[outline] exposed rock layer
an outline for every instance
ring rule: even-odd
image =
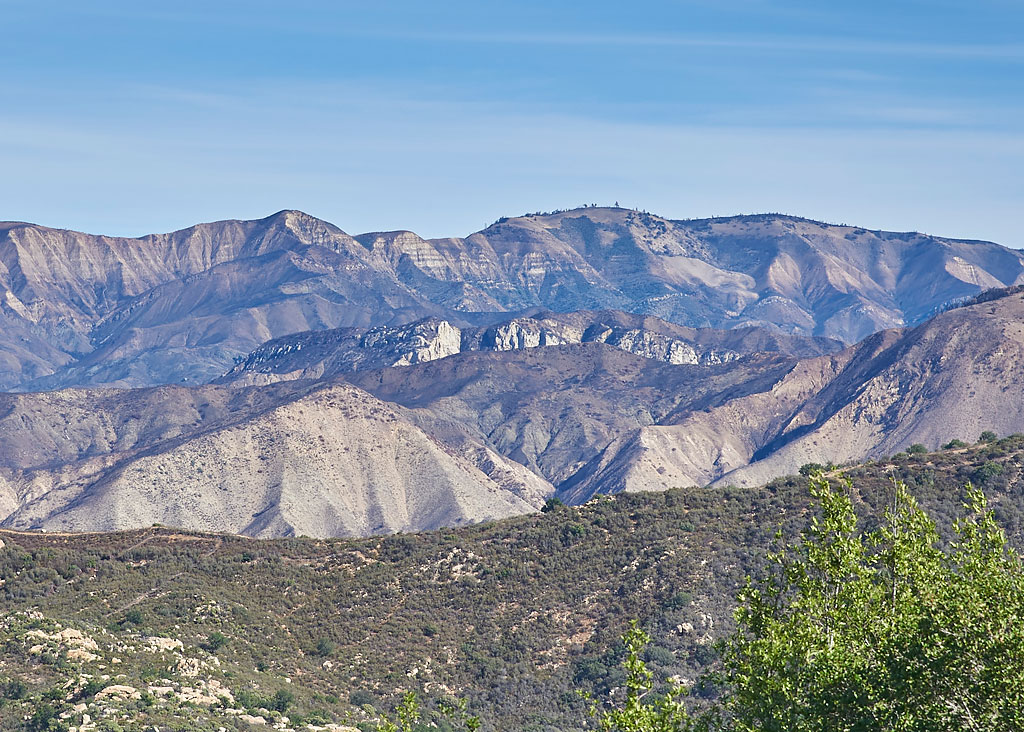
[[[794,356],[812,356],[841,350],[841,343],[828,339],[785,335],[763,328],[741,328],[728,331],[686,328],[651,317],[607,311],[566,313],[539,312],[484,326],[459,328],[444,320],[432,318],[401,326],[380,326],[370,329],[349,328],[307,332],[272,340],[254,351],[230,371],[222,381],[239,384],[260,384],[288,378],[320,378],[361,370],[424,363],[461,352],[478,351],[503,352],[551,346],[604,343],[638,356],[672,364],[708,365],[726,363],[757,353],[778,353]]]

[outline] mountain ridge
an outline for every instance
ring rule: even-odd
[[[841,351],[801,358],[784,353],[753,353],[721,363],[670,363],[599,341],[557,344],[506,351],[471,350],[424,361],[269,381],[261,385],[158,386],[135,390],[73,390],[0,396],[0,526],[54,530],[127,528],[156,522],[268,535],[352,535],[422,529],[534,511],[550,496],[578,505],[598,494],[659,490],[678,486],[754,488],[809,463],[845,463],[880,458],[918,442],[932,448],[953,439],[967,441],[983,431],[1024,432],[1024,402],[1013,397],[1024,391],[1024,292],[1014,291],[949,311],[915,328],[883,331]]]
[[[788,333],[839,338],[849,344],[881,328],[915,323],[947,303],[995,287],[1024,283],[1024,255],[994,244],[826,225],[806,219],[769,215],[676,221],[626,209],[583,208],[555,214],[504,219],[464,238],[424,239],[409,231],[349,235],[337,226],[291,209],[261,219],[217,221],[135,239],[92,235],[19,223],[0,226],[0,326],[0,389],[37,390],[79,385],[145,386],[163,383],[211,381],[265,341],[306,330],[403,324],[431,316],[471,325],[476,313],[514,313],[538,307],[557,312],[612,309],[650,315],[691,327],[761,326]]]
[[[966,438],[982,430],[1024,431],[1024,411],[1015,407],[1024,384],[1024,255],[990,243],[871,231],[773,215],[675,221],[632,210],[590,208],[502,220],[465,238],[424,240],[411,231],[350,235],[334,225],[290,209],[260,220],[215,222],[137,239],[98,237],[23,224],[0,227],[0,384],[10,391],[0,395],[0,524],[53,530],[126,528],[156,522],[261,535],[353,535],[417,530],[535,511],[549,497],[582,504],[594,495],[685,487],[757,486],[810,462],[840,463],[878,457],[913,443]]]

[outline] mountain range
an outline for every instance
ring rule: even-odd
[[[259,221],[223,221],[138,239],[98,236],[17,223],[0,224],[0,321],[3,331],[0,389],[31,390],[90,385],[145,386],[163,383],[204,383],[223,374],[233,362],[272,338],[308,330],[405,324],[431,316],[445,317],[459,327],[538,307],[559,311],[618,309],[696,328],[766,325],[787,333],[835,338],[849,345],[881,329],[916,324],[952,300],[1024,281],[1024,254],[994,244],[874,231],[770,215],[675,222],[627,209],[586,208],[549,215],[505,219],[465,238],[425,240],[408,231],[351,236],[335,226],[297,211],[284,211]]]
[[[758,485],[810,462],[846,462],[889,454],[910,445],[1024,430],[1024,298],[1024,254],[995,244],[831,225],[776,214],[675,222],[635,210],[592,208],[505,219],[463,239],[426,240],[406,231],[350,236],[333,225],[292,210],[257,221],[225,221],[138,239],[95,236],[18,223],[0,224],[0,388],[0,513],[4,527],[99,531],[163,524],[257,535],[356,535],[433,528],[535,511],[550,497],[577,504],[595,495],[687,485]]]

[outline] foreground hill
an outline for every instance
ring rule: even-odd
[[[6,691],[0,710],[7,730],[45,702],[78,726],[84,714],[129,728],[172,728],[185,717],[197,730],[260,728],[256,716],[295,730],[310,721],[360,724],[371,730],[365,704],[388,708],[402,690],[415,689],[429,699],[467,695],[490,729],[528,732],[581,730],[585,719],[576,688],[603,694],[622,683],[617,635],[636,617],[656,640],[646,656],[659,679],[674,673],[690,680],[715,657],[711,642],[731,628],[732,596],[781,526],[787,537],[807,519],[806,481],[784,478],[757,489],[674,489],[666,492],[602,497],[586,504],[470,527],[364,540],[257,540],[157,527],[125,533],[79,535],[0,532],[0,594],[6,611],[0,623],[0,687]],[[947,533],[968,479],[982,484],[1016,547],[1024,540],[1024,437],[1018,437],[851,467],[855,500],[871,513],[886,505],[891,474],[903,477]]]
[[[222,221],[137,239],[97,236],[19,223],[0,223],[0,389],[36,390],[78,385],[143,386],[166,383],[206,383],[266,341],[302,331],[405,324],[428,317],[444,318],[457,327],[493,322],[493,313],[516,313],[538,307],[558,312],[613,309],[654,316],[687,327],[765,326],[787,333],[835,338],[850,344],[879,329],[916,323],[950,301],[1024,281],[1024,255],[992,243],[959,241],[923,235],[879,232],[771,215],[680,222],[622,209],[587,208],[553,214],[506,219],[464,239],[425,240],[408,231],[350,236],[336,226],[293,210],[256,221]]]

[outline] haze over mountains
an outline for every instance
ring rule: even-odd
[[[272,338],[303,331],[350,326],[400,325],[431,316],[444,317],[457,326],[494,320],[483,313],[516,313],[536,306],[558,312],[613,309],[655,316],[684,326],[725,328],[765,324],[787,333],[835,338],[849,344],[883,328],[915,324],[951,300],[1023,281],[1024,255],[991,243],[957,241],[915,234],[892,234],[771,215],[677,222],[630,210],[590,208],[556,214],[505,219],[464,239],[424,240],[408,231],[350,236],[335,226],[292,210],[257,221],[224,221],[140,239],[94,236],[24,224],[0,224],[0,323],[5,334],[0,352],[0,388],[30,390],[79,385],[147,386],[162,383],[205,383],[223,374],[233,362]]]
[[[586,209],[502,220],[464,239],[423,240],[408,231],[350,236],[333,225],[290,210],[256,222],[226,221],[139,239],[99,237],[24,224],[0,224],[0,386],[11,393],[0,395],[0,515],[9,527],[89,530],[165,524],[259,535],[352,535],[433,528],[536,510],[549,495],[577,503],[599,493],[721,483],[754,486],[810,462],[857,460],[894,452],[912,443],[974,438],[981,429],[1024,431],[1024,300],[1019,292],[941,313],[988,289],[1024,284],[1024,254],[995,244],[873,231],[773,215],[677,222],[626,209]]]

